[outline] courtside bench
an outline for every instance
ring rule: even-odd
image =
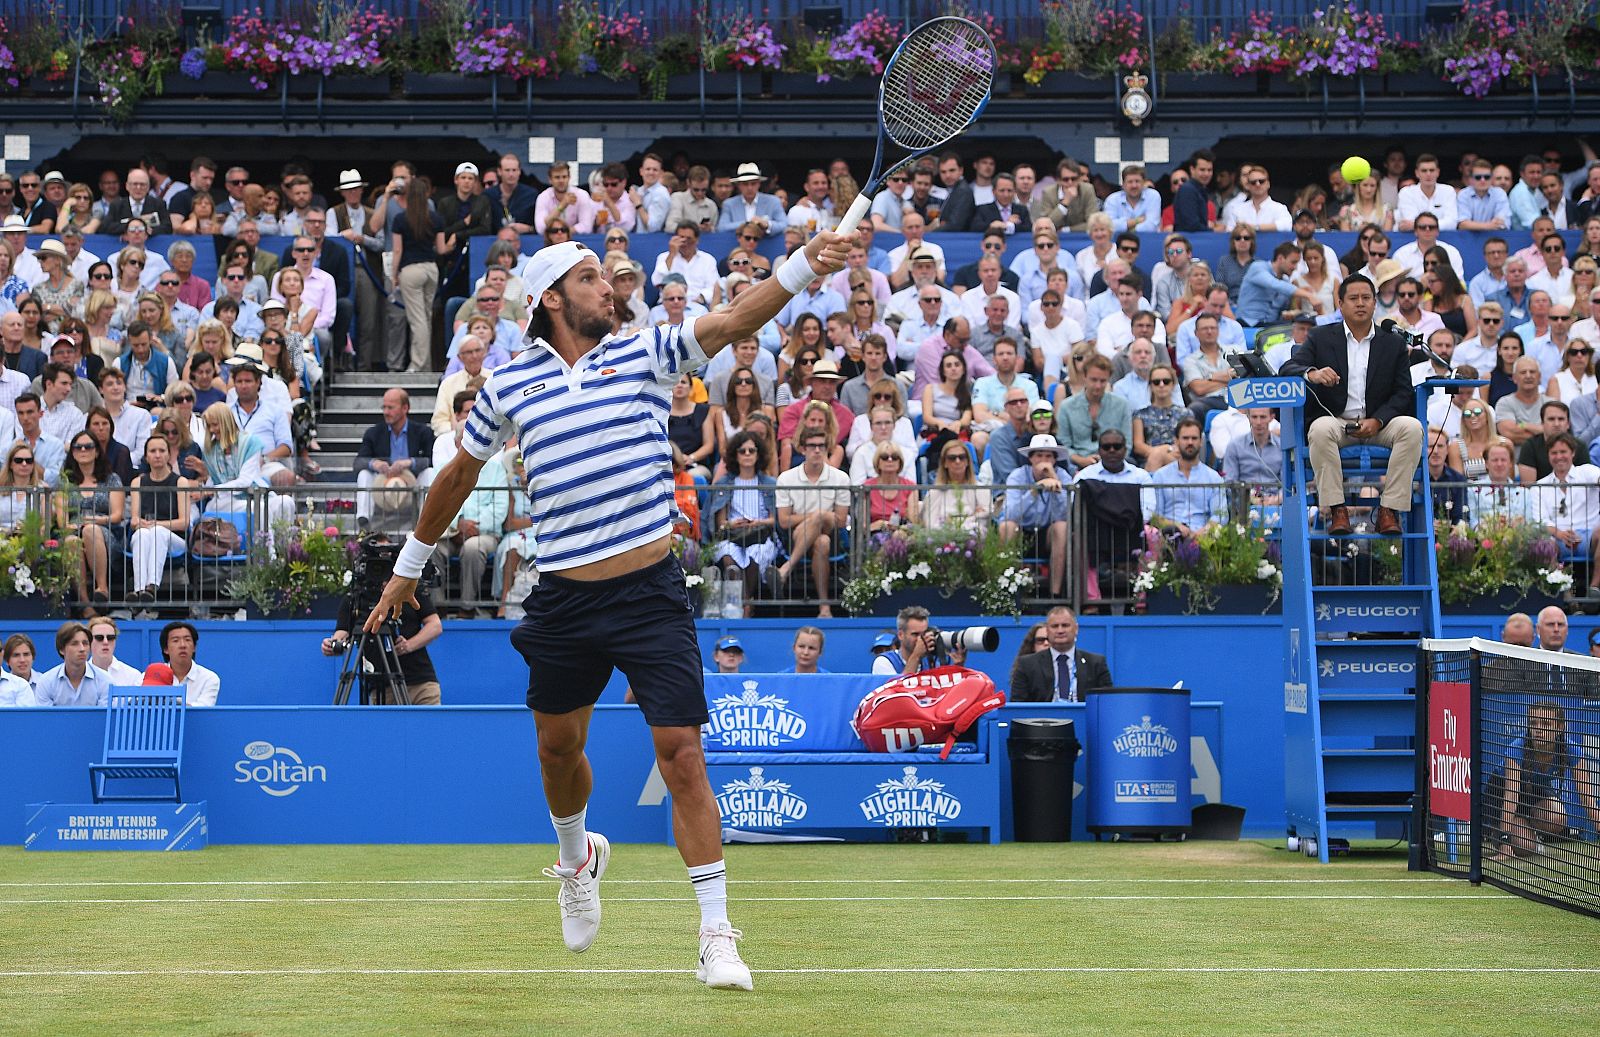
[[[710,723],[702,730],[709,775],[725,829],[776,836],[820,832],[848,838],[853,830],[870,841],[890,829],[982,829],[990,843],[1000,842],[1001,772],[994,713],[975,724],[976,744],[958,745],[947,760],[939,760],[940,745],[916,752],[878,753],[867,751],[849,724],[860,701],[885,680],[871,675],[742,674],[705,676]]]

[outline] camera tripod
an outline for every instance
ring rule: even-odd
[[[360,705],[382,704],[410,705],[410,701],[406,682],[400,664],[395,642],[398,635],[398,624],[394,618],[384,619],[376,633],[361,629],[358,637],[347,645],[334,700],[335,705],[348,705],[351,690],[356,680],[361,679]],[[370,646],[377,647],[378,665],[370,671],[366,670],[365,650]],[[367,615],[371,608],[363,608],[358,605],[353,614],[358,618]]]

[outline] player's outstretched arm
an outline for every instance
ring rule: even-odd
[[[465,450],[460,450],[438,473],[430,487],[412,539],[432,547],[444,533],[476,485],[481,469],[486,462],[475,457]],[[378,602],[363,625],[370,632],[377,632],[383,620],[391,615],[398,620],[402,606],[409,603],[417,607],[416,590],[418,580],[396,574],[388,581]]]
[[[753,335],[784,308],[796,292],[785,286],[781,266],[775,276],[769,277],[744,294],[728,309],[696,318],[693,334],[707,356],[732,342]],[[843,269],[850,244],[855,241],[855,235],[841,235],[831,232],[820,232],[813,237],[802,250],[785,262],[806,262],[815,276],[826,276]]]

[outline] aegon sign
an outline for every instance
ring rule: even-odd
[[[1283,377],[1279,378],[1258,378],[1238,380],[1230,383],[1228,387],[1228,396],[1231,403],[1238,408],[1261,406],[1303,406],[1307,396],[1306,383],[1300,378]]]

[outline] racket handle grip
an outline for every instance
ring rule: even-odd
[[[836,233],[847,235],[853,232],[866,214],[872,203],[873,197],[862,191],[856,198],[850,207],[843,216],[835,229]]]

